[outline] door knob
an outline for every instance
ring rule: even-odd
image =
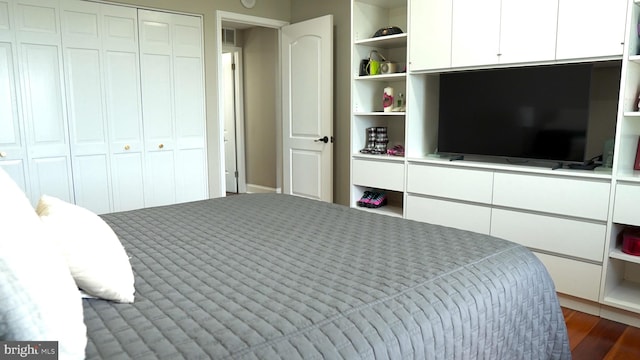
[[[3,151],[4,152],[0,152],[0,158],[3,158],[7,156],[7,153]]]
[[[323,137],[315,140],[313,141],[316,142],[324,142],[325,144],[329,142],[329,138],[326,136]]]
[[[125,145],[124,148],[124,150],[130,150],[130,145]]]
[[[159,144],[158,147],[159,149],[163,149],[164,148],[164,144]]]

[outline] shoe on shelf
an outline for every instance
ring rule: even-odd
[[[377,193],[370,191],[365,191],[363,194],[363,195],[360,200],[357,201],[357,206],[362,207],[368,207],[368,205],[371,200],[375,195]]]
[[[404,148],[402,145],[397,145],[392,148],[388,149],[387,152],[388,155],[397,156],[404,156],[405,153]]]
[[[367,207],[374,208],[379,208],[386,205],[387,203],[387,197],[386,193],[382,192],[376,192],[371,200],[369,200]]]

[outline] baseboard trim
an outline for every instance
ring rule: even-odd
[[[278,189],[252,184],[247,184],[247,193],[276,193]]]

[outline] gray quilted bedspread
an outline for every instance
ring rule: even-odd
[[[123,359],[127,358],[148,359],[299,359],[551,359],[570,358],[566,328],[552,282],[543,266],[529,250],[510,242],[469,232],[385,216],[287,195],[253,194],[104,215],[129,253],[136,278],[136,300],[134,304],[117,304],[97,299],[85,300],[85,319],[88,329],[87,359]]]

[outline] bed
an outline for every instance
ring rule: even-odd
[[[553,359],[570,358],[566,327],[551,279],[538,259],[523,246],[485,235],[391,217],[288,195],[251,194],[102,215],[103,219],[113,228],[129,255],[135,278],[136,295],[134,304],[121,304],[98,299],[84,299],[84,315],[88,334],[87,359],[127,358],[146,359],[333,359],[337,358],[356,359]]]

